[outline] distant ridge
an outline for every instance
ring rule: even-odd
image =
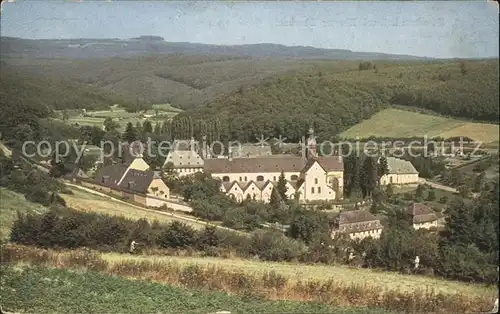
[[[204,55],[217,55],[261,58],[266,57],[276,57],[308,59],[355,60],[433,60],[433,58],[383,53],[367,52],[359,52],[343,49],[333,49],[317,48],[306,46],[289,46],[267,43],[236,45],[217,45],[182,42],[166,42],[162,36],[145,35],[136,38],[126,39],[41,39],[34,40],[10,37],[0,37],[0,56],[5,57],[52,58],[87,59],[92,58],[126,57],[163,54]]]

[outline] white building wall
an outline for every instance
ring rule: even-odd
[[[281,174],[281,172],[272,172],[266,173],[257,172],[253,173],[212,173],[213,178],[219,178],[222,182],[225,176],[227,177],[229,182],[236,181],[244,182],[253,181],[264,181],[264,182],[268,180],[273,181],[278,181]],[[300,172],[284,172],[285,178],[287,181],[291,181],[291,176],[294,175],[298,177],[300,176]],[[263,180],[257,180],[260,175]]]
[[[417,224],[413,224],[414,229],[418,230],[419,229],[428,229],[432,227],[438,228],[438,222],[436,219],[435,221],[423,223]]]
[[[335,200],[335,191],[332,189],[327,181],[326,173],[322,167],[316,162],[311,166],[305,174],[304,178],[304,182],[301,187],[301,199],[303,196],[303,200],[313,201],[314,200]]]
[[[397,185],[418,184],[419,180],[418,174],[388,174],[381,177],[381,185],[386,185],[390,184]]]

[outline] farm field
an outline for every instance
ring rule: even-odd
[[[176,213],[176,217],[173,217],[155,210],[143,208],[129,204],[119,202],[97,195],[74,188],[71,188],[74,194],[60,194],[65,199],[67,206],[73,209],[84,212],[95,212],[97,213],[124,217],[130,219],[137,220],[144,218],[151,222],[156,220],[161,223],[169,223],[175,221],[186,223],[196,229],[205,229],[206,223],[202,221],[196,222],[192,221],[193,217],[186,216],[186,220],[177,217],[181,217],[184,215]]]
[[[174,117],[178,113],[182,111],[182,110],[173,107],[169,104],[154,104],[153,109],[145,112],[128,112],[124,109],[117,106],[112,106],[109,110],[93,111],[88,111],[83,115],[78,113],[70,115],[68,120],[64,121],[68,124],[89,125],[91,126],[102,127],[105,119],[108,117],[112,118],[120,124],[119,130],[123,132],[127,123],[131,122],[134,126],[138,122],[143,123],[147,118],[154,127],[156,123],[160,123],[167,119]],[[74,109],[73,112],[77,112]]]
[[[3,310],[12,311],[21,311],[25,313],[161,313],[215,313],[216,311],[227,310],[233,313],[316,313],[351,314],[388,314],[392,312],[380,310],[332,307],[318,303],[285,301],[273,301],[256,298],[235,297],[222,292],[210,292],[198,290],[189,290],[142,280],[129,280],[119,277],[106,275],[94,272],[78,272],[60,269],[53,269],[41,267],[11,266],[2,266],[2,288],[0,294],[2,301]]]
[[[5,188],[0,188],[0,240],[8,239],[10,235],[10,231],[14,222],[17,218],[17,213],[18,209],[21,213],[42,213],[48,210],[47,208],[39,204],[31,202],[25,199],[24,195],[12,191]]]
[[[377,113],[370,118],[350,128],[340,135],[344,138],[355,139],[356,137],[363,138],[367,138],[370,136],[402,138],[406,138],[415,136],[420,137],[427,135],[429,138],[439,136],[445,138],[457,136],[466,136],[478,141],[487,143],[499,141],[499,125],[491,124],[469,122],[456,119],[392,108],[388,108]]]
[[[260,276],[264,273],[273,271],[285,277],[292,282],[311,280],[325,281],[331,279],[344,284],[376,287],[384,291],[394,289],[400,291],[409,292],[428,289],[447,294],[463,293],[468,295],[491,296],[495,295],[495,288],[481,285],[469,284],[430,277],[397,274],[399,273],[352,268],[346,266],[310,265],[288,263],[266,262],[233,258],[225,259],[206,257],[157,256],[134,256],[116,253],[104,253],[100,256],[111,264],[134,260],[137,262],[146,261],[168,265],[177,265],[183,267],[194,265],[207,269],[211,267],[218,267],[230,271],[242,272],[246,274]]]

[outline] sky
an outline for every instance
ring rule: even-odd
[[[278,1],[250,2],[208,1],[198,2],[150,1],[98,1],[70,2],[18,1],[7,3],[2,1],[1,35],[31,39],[58,38],[129,38],[144,35],[162,36],[168,42],[190,42],[228,45],[266,43],[272,43],[290,46],[310,46],[320,48],[348,49],[355,51],[392,53],[441,58],[470,58],[499,57],[499,16],[497,4],[485,1],[424,1],[336,2],[316,1],[304,2],[296,1],[290,2]]]

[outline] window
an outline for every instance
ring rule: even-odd
[[[225,176],[222,178],[223,182],[229,182],[230,179],[229,176]]]
[[[276,176],[273,176],[273,181],[276,181]]]
[[[240,175],[239,180],[240,181],[242,181],[242,177]]]
[[[393,182],[393,177],[391,175],[390,180],[391,185]]]
[[[318,184],[318,179],[316,177],[314,180],[315,184]]]
[[[321,187],[318,187],[318,194],[321,194]]]
[[[245,183],[247,181],[247,177],[245,175],[244,179]]]
[[[264,177],[262,176],[257,176],[257,181],[264,181]]]
[[[314,194],[315,192],[315,188],[313,187],[311,187],[311,193]]]
[[[297,175],[291,175],[290,179],[292,180],[290,181],[295,181],[299,178],[298,177]]]

